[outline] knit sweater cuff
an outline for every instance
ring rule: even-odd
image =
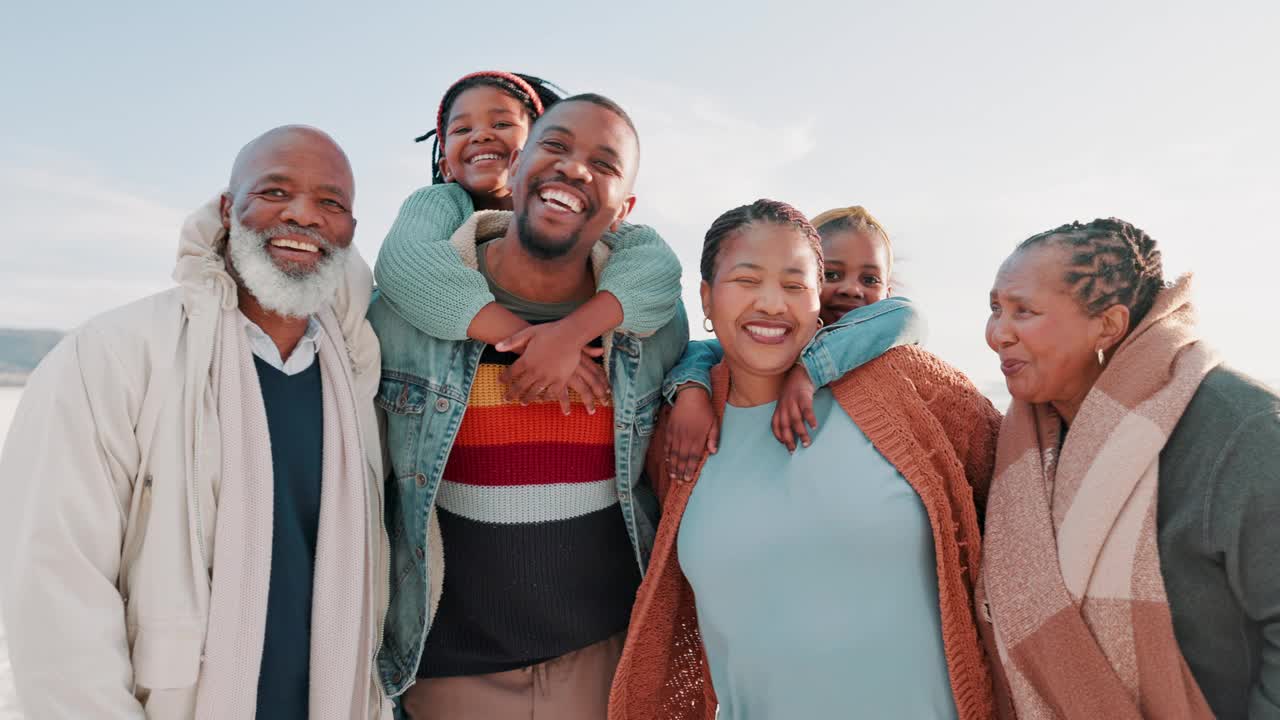
[[[606,235],[604,241],[612,248],[612,254],[597,280],[597,291],[608,291],[617,299],[623,310],[622,331],[643,336],[651,335],[666,325],[674,317],[680,297],[681,266],[678,258],[657,233],[647,225],[622,225],[618,232]]]
[[[495,300],[484,279],[477,271],[465,265],[449,241],[452,235],[473,211],[470,198],[463,189],[454,184],[428,186],[416,192],[406,200],[380,252],[375,268],[375,277],[383,295],[404,319],[421,331],[441,339],[459,341],[467,339],[467,329],[479,310]]]

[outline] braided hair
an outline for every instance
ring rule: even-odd
[[[1161,253],[1153,239],[1134,225],[1116,218],[1094,220],[1086,224],[1075,222],[1032,236],[1018,245],[1018,251],[1047,244],[1051,242],[1070,251],[1069,266],[1062,278],[1080,304],[1093,317],[1115,304],[1125,305],[1130,311],[1130,327],[1136,327],[1149,311],[1164,283]]]
[[[462,93],[469,89],[485,86],[496,88],[521,103],[529,115],[531,121],[537,119],[552,105],[560,100],[566,93],[554,83],[531,75],[498,71],[483,71],[469,74],[456,81],[446,90],[438,109],[436,127],[415,138],[415,142],[423,142],[432,138],[432,183],[437,184],[445,182],[440,166],[445,134],[445,125],[453,104]]]
[[[817,260],[817,281],[820,288],[823,276],[823,258],[820,235],[801,212],[787,203],[766,199],[760,199],[751,204],[740,206],[724,213],[716,219],[706,233],[700,263],[701,278],[708,283],[712,283],[720,250],[726,240],[753,223],[767,223],[782,226],[792,226],[805,237]]]

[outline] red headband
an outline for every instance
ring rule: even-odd
[[[502,71],[481,71],[466,75],[453,83],[445,94],[446,98],[452,88],[467,80],[480,77],[487,77],[499,79],[512,83],[528,95],[535,109],[535,117],[539,116],[545,112],[540,97],[530,84],[515,74]],[[437,136],[442,149],[444,145],[445,133],[444,102],[443,98],[437,114]]]

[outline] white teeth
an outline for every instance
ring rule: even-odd
[[[270,244],[273,246],[297,250],[314,253],[319,251],[319,247],[313,244],[282,238],[270,240]]]
[[[484,154],[478,155],[469,160],[468,163],[471,164],[484,160],[498,160],[502,158],[499,155],[491,153]]]
[[[751,325],[745,327],[751,334],[770,338],[783,336],[787,332],[785,328],[766,327]]]
[[[540,194],[540,198],[545,201],[553,201],[565,206],[574,213],[580,213],[582,210],[582,202],[574,196],[566,192],[554,189],[545,189]]]

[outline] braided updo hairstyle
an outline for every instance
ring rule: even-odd
[[[760,199],[749,205],[739,206],[724,213],[716,219],[706,233],[700,263],[701,278],[708,283],[712,282],[719,253],[724,241],[753,223],[767,223],[782,226],[792,226],[805,237],[817,260],[817,283],[821,286],[823,275],[823,256],[819,234],[801,212],[787,203],[766,199]]]
[[[437,116],[437,127],[414,139],[416,143],[432,139],[432,183],[437,184],[445,182],[440,166],[443,150],[445,125],[453,104],[462,93],[469,89],[484,86],[496,88],[522,104],[529,115],[531,123],[539,117],[551,106],[563,97],[563,91],[553,83],[531,75],[498,71],[482,71],[467,75],[452,84],[446,91],[439,105]]]
[[[1070,251],[1069,266],[1062,278],[1077,300],[1089,315],[1095,316],[1114,304],[1126,305],[1130,314],[1130,328],[1136,327],[1150,310],[1158,293],[1165,285],[1161,254],[1154,239],[1132,224],[1116,218],[1094,220],[1085,224],[1075,222],[1032,236],[1018,245],[1017,251],[1053,243]]]

